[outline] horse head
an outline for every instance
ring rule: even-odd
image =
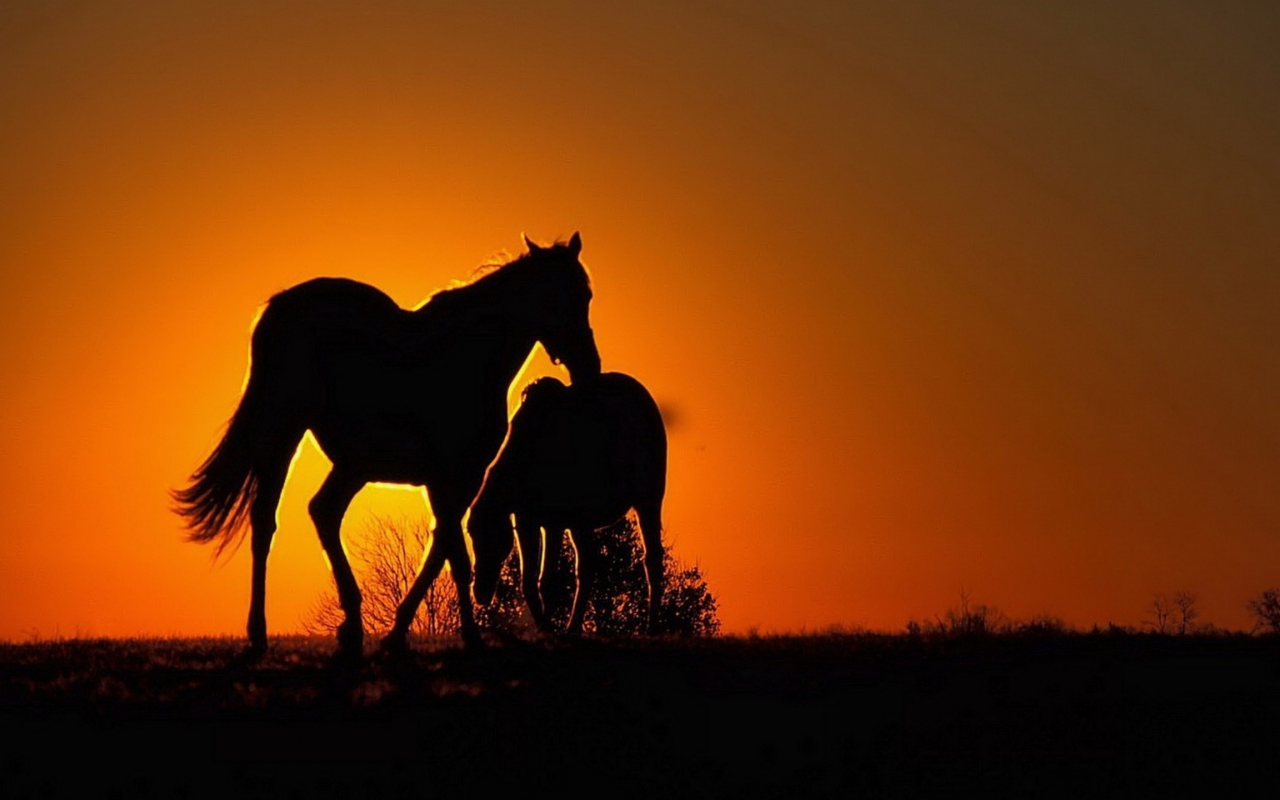
[[[542,468],[541,457],[559,431],[559,421],[571,390],[555,377],[542,377],[524,388],[519,409],[512,421],[503,448],[487,472],[485,480],[471,507],[467,527],[475,555],[473,592],[477,602],[487,605],[492,601],[504,564],[512,551],[513,535],[511,516],[516,509],[521,492],[527,490],[530,471]],[[532,553],[522,553],[522,558],[537,557]]]
[[[579,260],[581,241],[579,234],[575,232],[568,243],[557,243],[547,247],[539,246],[525,237],[528,252],[521,260],[527,261],[532,279],[526,286],[527,300],[534,316],[532,322],[538,341],[542,343],[553,362],[567,367],[574,382],[598,376],[601,370],[601,361],[589,320],[589,308],[592,295],[588,273]]]

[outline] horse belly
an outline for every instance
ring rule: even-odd
[[[539,516],[564,521],[568,527],[601,527],[611,524],[625,515],[635,503],[627,482],[608,470],[585,468],[566,471],[547,470],[538,472],[533,478],[526,494],[529,499],[527,504]]]

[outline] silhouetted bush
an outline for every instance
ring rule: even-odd
[[[1114,637],[1122,637],[1139,634],[1141,630],[1129,625],[1118,625],[1113,622],[1108,622],[1105,628],[1102,627],[1095,623],[1089,632],[1093,635],[1102,635]]]
[[[1038,614],[1025,621],[1015,621],[1012,626],[1014,632],[1026,635],[1058,636],[1073,632],[1072,628],[1061,618],[1050,614]]]
[[[1058,616],[1045,613],[1034,615],[1024,620],[1009,617],[996,606],[972,602],[971,594],[962,588],[958,605],[929,620],[910,620],[906,626],[906,634],[910,637],[953,638],[979,638],[993,636],[1051,637],[1075,634],[1079,632]],[[1092,632],[1098,633],[1100,629],[1095,625]]]
[[[1016,623],[1008,618],[995,606],[971,603],[971,594],[963,588],[960,592],[960,603],[958,607],[949,608],[941,615],[935,615],[934,619],[921,622],[913,620],[907,623],[907,632],[911,635],[928,635],[954,637],[959,636],[971,637],[1013,632],[1016,628]]]
[[[643,561],[644,553],[633,518],[627,517],[613,525],[595,532],[588,540],[598,553],[597,570],[584,623],[584,631],[608,636],[637,635],[644,631],[648,600],[648,587]],[[716,600],[698,566],[687,566],[675,559],[668,548],[664,547],[664,595],[659,611],[657,633],[684,636],[715,636],[720,630]],[[575,556],[567,535],[547,535],[542,595],[546,611],[556,629],[564,629],[571,613],[575,589]],[[477,609],[477,617],[485,626],[518,630],[527,628],[530,623],[519,588],[519,560],[514,552],[505,565],[494,602],[487,608]]]

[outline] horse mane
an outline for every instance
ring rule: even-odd
[[[490,300],[507,299],[511,294],[511,284],[527,276],[530,269],[550,255],[552,250],[567,247],[567,242],[557,240],[551,245],[528,251],[506,261],[492,260],[475,267],[469,280],[438,290],[413,309],[414,313],[434,318],[438,313],[442,318],[456,314],[468,314],[471,303],[483,303]],[[591,280],[586,276],[589,286]]]
[[[521,393],[521,405],[544,402],[545,399],[557,396],[559,392],[567,391],[568,387],[564,383],[554,376],[543,376],[531,382],[524,387]]]

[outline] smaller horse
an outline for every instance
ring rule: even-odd
[[[540,591],[543,556],[542,529],[550,536],[569,530],[577,556],[577,581],[568,633],[580,635],[598,555],[586,538],[635,510],[644,547],[649,596],[647,631],[654,633],[664,585],[661,511],[666,479],[667,441],[663,420],[653,397],[636,379],[621,373],[605,373],[568,387],[554,378],[542,378],[524,389],[521,406],[511,422],[506,439],[470,509],[467,526],[475,553],[474,593],[477,601],[487,605],[493,598],[502,568],[513,547],[512,518],[520,545],[522,594],[540,631],[551,632]]]

